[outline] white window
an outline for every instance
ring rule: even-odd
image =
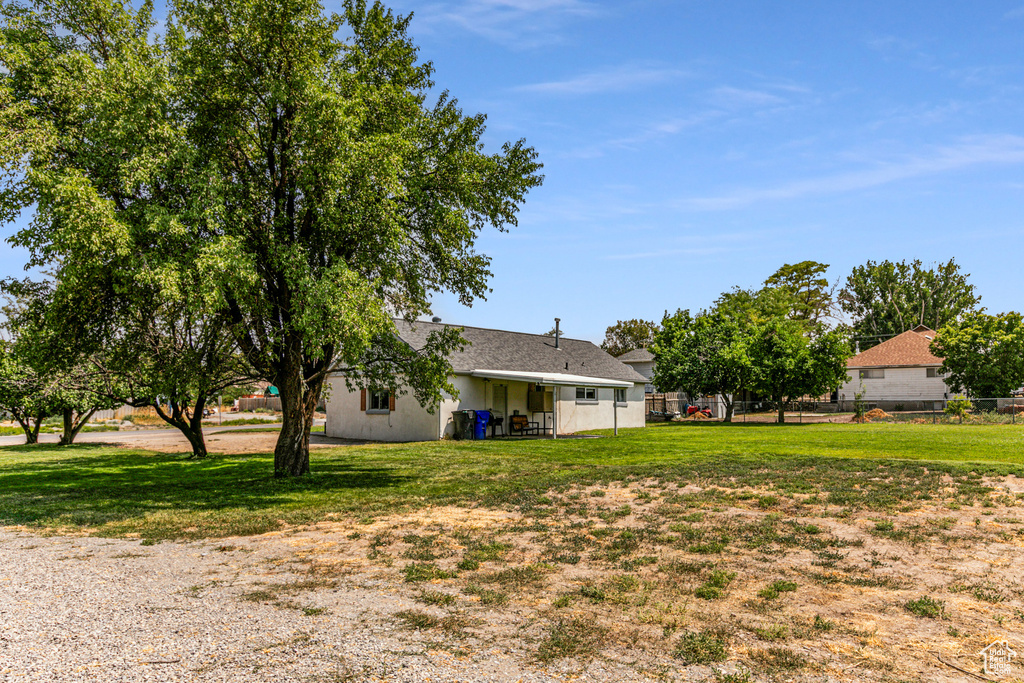
[[[929,378],[939,378],[944,377],[944,374],[939,372],[939,368],[926,368],[926,376]]]
[[[386,390],[381,391],[370,391],[369,393],[368,412],[389,412],[390,408],[390,393]]]
[[[595,402],[598,400],[597,389],[593,387],[576,387],[576,400],[579,401]]]
[[[860,380],[871,379],[884,379],[885,375],[884,373],[884,369],[871,369],[867,370],[860,370]]]
[[[623,388],[616,388],[615,391],[615,399],[616,403],[623,404],[627,404],[627,390]]]

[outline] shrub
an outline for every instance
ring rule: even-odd
[[[863,393],[856,393],[854,403],[854,420],[860,422],[864,421],[866,410],[866,404],[863,400]]]
[[[947,402],[943,412],[948,416],[959,418],[961,422],[971,409],[971,403],[964,396],[958,396]]]

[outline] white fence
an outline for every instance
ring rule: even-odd
[[[137,408],[125,405],[115,409],[98,411],[91,417],[91,421],[110,420],[116,419],[123,420],[127,417],[135,415],[143,415],[156,417],[156,412],[154,408],[150,407],[145,407]]]

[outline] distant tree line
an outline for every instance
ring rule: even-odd
[[[826,277],[829,265],[813,261],[784,265],[755,290],[736,288],[720,296],[711,307],[693,314],[688,310],[666,313],[660,325],[644,320],[620,321],[609,327],[602,347],[617,357],[637,348],[650,348],[656,361],[653,382],[661,388],[684,391],[694,396],[721,394],[729,422],[734,412],[733,397],[745,390],[765,397],[779,405],[779,422],[784,421],[783,404],[802,396],[817,396],[835,391],[846,378],[846,360],[857,346],[862,351],[922,324],[938,332],[931,350],[945,361],[941,369],[951,390],[979,397],[1004,397],[1024,385],[1024,323],[1017,312],[989,315],[979,308],[980,296],[953,259],[928,269],[920,262],[869,262],[853,269],[842,287]]]

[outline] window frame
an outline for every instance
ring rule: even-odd
[[[946,374],[941,373],[938,368],[926,368],[926,378],[935,378],[944,379]]]
[[[368,390],[367,405],[366,414],[390,414],[390,390]],[[374,403],[381,405],[384,407],[374,407]]]
[[[884,368],[869,368],[859,370],[859,380],[874,380],[885,379],[885,372]],[[873,375],[872,373],[878,373]]]
[[[614,388],[614,400],[617,406],[628,406],[628,389],[624,388]],[[622,398],[620,401],[620,391]]]
[[[582,386],[576,386],[576,404],[595,404],[599,402],[598,387]],[[588,397],[589,392],[593,392],[593,397]]]

